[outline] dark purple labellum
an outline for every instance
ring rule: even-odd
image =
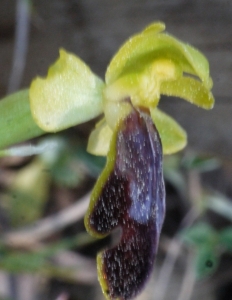
[[[93,191],[94,202],[86,217],[86,225],[88,230],[98,236],[104,236],[118,226],[122,228],[122,236],[119,244],[113,248],[105,250],[98,255],[98,269],[100,282],[104,293],[108,299],[117,299],[124,300],[133,298],[141,291],[147,280],[152,270],[157,250],[160,233],[164,218],[165,210],[165,193],[162,168],[162,147],[158,132],[151,119],[149,114],[144,110],[140,109],[133,109],[131,113],[120,124],[114,140],[112,140],[111,145],[110,152],[103,178],[100,177],[98,183],[98,191]],[[100,191],[99,184],[101,185]]]

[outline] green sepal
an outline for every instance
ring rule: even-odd
[[[56,132],[67,128],[87,121],[94,118],[103,112],[102,101],[102,91],[104,87],[103,81],[91,71],[89,67],[78,57],[61,49],[60,52],[60,58],[49,68],[47,78],[36,78],[32,83],[30,89],[30,101],[32,114],[37,124],[44,130],[50,132]]]
[[[178,78],[178,80],[172,81],[166,81],[161,84],[160,93],[169,96],[174,96],[182,98],[189,102],[205,109],[212,109],[214,105],[214,98],[211,92],[199,81],[190,77],[185,76],[187,77]]]
[[[151,117],[159,132],[162,144],[163,150],[163,154],[171,154],[177,152],[181,150],[186,146],[187,142],[187,135],[184,129],[172,118],[157,108],[153,108],[155,109],[150,109]]]
[[[165,28],[163,23],[154,23],[147,28],[141,33],[134,36],[127,41],[119,50],[113,58],[107,69],[106,76],[106,85],[110,86],[117,82],[118,87],[122,89],[121,94],[125,94],[133,100],[134,94],[139,96],[145,107],[148,107],[150,102],[153,107],[158,104],[160,94],[174,95],[184,99],[203,108],[210,109],[214,106],[214,99],[210,91],[212,87],[212,80],[209,75],[209,65],[207,59],[197,50],[189,45],[182,42],[168,34],[160,32]],[[130,83],[130,86],[119,85],[121,77],[129,79],[126,81]],[[139,74],[140,87],[134,80],[135,74]],[[115,97],[110,95],[109,100]]]
[[[44,131],[37,125],[32,117],[30,108],[29,99],[29,94],[27,89],[12,94],[4,98],[0,102],[0,137],[1,135],[0,144],[0,149],[7,147],[12,145],[44,134]]]
[[[186,146],[187,142],[187,135],[184,129],[172,118],[160,110],[156,108],[154,109],[150,109],[151,116],[159,132],[162,143],[163,150],[163,154],[171,154],[177,152],[181,150]],[[106,156],[108,152],[111,138],[113,133],[111,129],[107,124],[104,118],[96,124],[96,128],[91,132],[88,143],[87,151],[92,154],[97,155]]]
[[[106,83],[109,84],[113,82],[118,78],[122,76],[123,73],[132,73],[140,70],[146,67],[146,65],[159,58],[168,58],[181,64],[183,71],[197,76],[200,78],[205,86],[210,89],[212,86],[212,81],[209,75],[209,65],[207,60],[199,51],[187,44],[183,43],[169,34],[159,32],[166,28],[163,23],[153,23],[142,32],[130,38],[119,50],[113,58],[107,69],[106,76]],[[150,30],[154,27],[160,30]]]

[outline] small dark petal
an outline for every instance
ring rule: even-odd
[[[121,124],[117,132],[116,143],[111,147],[116,147],[113,157],[109,157],[107,164],[112,164],[112,158],[114,163],[107,180],[102,185],[101,191],[88,217],[89,227],[98,234],[106,235],[115,228],[119,226],[122,228],[122,235],[120,243],[112,249],[105,250],[99,254],[98,262],[100,262],[100,267],[98,265],[100,282],[107,298],[124,300],[133,298],[140,292],[150,275],[156,255],[160,233],[163,222],[165,211],[165,194],[162,169],[162,148],[160,139],[157,131],[149,115],[146,111],[133,109],[131,113]]]

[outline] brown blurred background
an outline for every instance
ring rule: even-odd
[[[29,33],[29,38],[26,56],[25,67],[18,83],[12,90],[27,87],[36,75],[45,75],[50,64],[58,58],[58,51],[61,47],[78,55],[90,66],[93,71],[103,78],[108,62],[123,42],[131,35],[141,30],[150,23],[159,20],[165,22],[167,31],[176,37],[194,46],[204,53],[209,60],[211,73],[214,83],[213,91],[216,102],[213,111],[204,111],[182,100],[163,98],[160,104],[162,109],[174,117],[187,130],[189,141],[188,148],[194,152],[217,157],[224,161],[223,168],[205,179],[206,183],[219,189],[223,193],[232,195],[231,182],[232,169],[231,164],[231,158],[232,140],[231,136],[232,120],[232,6],[232,0],[75,0],[31,0],[31,7]],[[2,298],[0,293],[0,299],[27,300],[46,299],[50,300],[87,299],[104,299],[96,280],[95,265],[93,259],[86,261],[82,258],[83,267],[93,272],[93,277],[90,276],[90,285],[74,284],[68,285],[62,281],[52,280],[49,285],[41,277],[21,276],[20,284],[18,278],[4,277],[6,274],[0,274],[0,291],[11,290],[11,298]],[[0,0],[0,97],[4,97],[10,89],[9,85],[13,61],[16,23],[16,0]],[[166,296],[157,295],[157,272],[145,291],[138,299],[152,300],[169,299],[186,300],[185,296],[194,299],[202,298],[207,299],[231,300],[230,296],[221,298],[215,293],[214,282],[207,281],[199,282],[193,292],[191,288],[192,281],[187,279],[185,286],[187,290],[179,294],[185,266],[182,261],[177,264],[175,272],[166,288]],[[72,189],[71,193],[62,187],[51,186],[50,191],[50,198],[43,213],[43,217],[67,207],[74,202],[76,195],[83,196],[92,186],[94,181],[93,177],[85,182],[84,191]],[[178,206],[183,199],[169,184],[167,188],[169,203],[170,221],[166,225],[165,229],[169,236],[170,228],[177,228],[186,211],[186,207],[181,210]],[[3,173],[0,169],[0,191],[5,188],[9,188],[7,178],[11,171],[16,171],[25,166],[32,161],[4,161],[2,165],[8,173]],[[157,261],[156,269],[160,270],[167,250],[170,246],[164,239],[160,256]],[[82,220],[77,224],[61,233],[61,237],[72,234],[83,229]],[[199,178],[193,171],[190,175],[190,183],[197,195],[199,186]],[[70,135],[79,134],[86,138],[86,127],[71,131]],[[171,200],[180,198],[179,204],[175,206]],[[48,242],[61,238],[56,236]],[[18,285],[17,293],[12,292]],[[174,234],[176,230],[171,231],[170,237]],[[186,272],[187,276],[191,276],[191,272]],[[172,254],[175,256],[175,246]],[[188,283],[190,292],[188,296]],[[189,259],[184,256],[185,261]]]

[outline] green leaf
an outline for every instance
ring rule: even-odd
[[[217,235],[216,233],[210,225],[206,223],[198,223],[189,228],[186,229],[181,232],[181,237],[182,239],[185,243],[197,246],[200,246],[210,244],[215,244],[217,241]]]
[[[225,247],[227,251],[232,251],[232,228],[231,226],[227,228],[220,231],[219,234],[219,243]]]
[[[32,82],[30,89],[30,99],[32,114],[37,124],[44,130],[50,132],[56,132],[92,119],[101,114],[103,110],[102,105],[102,91],[104,87],[103,81],[93,73],[85,63],[81,59],[74,55],[66,52],[65,50],[60,50],[60,58],[49,69],[47,79],[37,78]]]
[[[213,248],[209,245],[205,245],[197,249],[197,251],[195,261],[195,267],[196,277],[199,279],[201,279],[213,273],[217,269],[219,262],[219,256],[216,252],[214,248]]]
[[[42,268],[44,267],[46,262],[45,258],[38,253],[28,253],[12,252],[12,251],[6,255],[2,257],[0,257],[0,268],[12,273],[31,272],[37,272]]]
[[[2,149],[9,146],[44,134],[44,131],[40,128],[37,125],[33,119],[31,114],[29,102],[29,97],[28,90],[23,90],[3,98],[0,102],[0,137],[1,135],[0,144],[0,149]]]
[[[49,189],[50,185],[50,176],[49,172],[45,172],[46,166],[42,161],[36,158],[29,165],[25,166],[22,170],[18,171],[10,186],[10,190],[8,202],[8,206],[11,223],[12,226],[16,227],[26,225],[34,221],[38,220],[41,216],[46,202],[48,198]]]
[[[186,133],[178,123],[172,118],[160,110],[156,108],[154,109],[150,109],[152,119],[157,128],[161,138],[163,149],[163,153],[166,154],[171,154],[183,149],[186,146],[187,142],[187,137]]]
[[[221,164],[220,163],[219,159],[212,157],[204,157],[198,154],[191,153],[182,158],[181,165],[182,167],[188,170],[196,170],[200,172],[206,172],[214,170],[220,167]]]
[[[52,178],[58,185],[63,186],[70,188],[74,188],[81,185],[86,177],[87,170],[81,159],[80,160],[76,154],[79,145],[77,144],[73,145],[71,140],[67,138],[64,138],[61,136],[56,135],[51,138],[47,139],[51,141],[56,144],[56,148],[45,152],[40,155],[41,158],[46,165],[46,167],[49,171]],[[78,137],[75,138],[78,139]]]
[[[51,257],[59,253],[63,250],[74,248],[79,248],[84,246],[89,245],[96,240],[85,233],[81,233],[73,237],[61,240],[60,240],[34,252],[27,252],[13,251],[4,247],[5,246],[0,245],[0,268],[5,270],[16,274],[24,272],[39,272],[46,275],[59,277],[67,279],[69,274],[73,272],[73,268],[54,266],[51,262]],[[79,266],[75,266],[75,272]]]
[[[180,234],[182,241],[190,246],[194,246],[196,251],[194,266],[197,278],[200,279],[209,275],[213,273],[216,269],[219,263],[219,255],[217,251],[218,243],[218,235],[216,231],[208,224],[203,222],[194,225],[190,228],[184,229]]]

